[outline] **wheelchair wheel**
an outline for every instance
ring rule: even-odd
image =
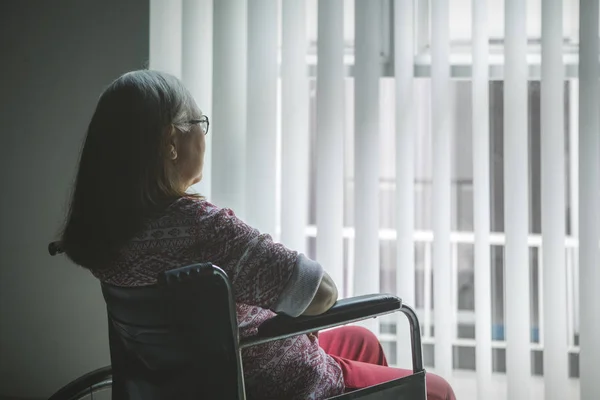
[[[90,372],[71,382],[52,395],[48,400],[95,400],[106,400],[111,398],[112,376],[112,368],[108,366]]]

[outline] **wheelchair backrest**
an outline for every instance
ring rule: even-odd
[[[113,372],[113,399],[137,400],[225,398],[230,399],[243,399],[243,378],[235,304],[230,283],[224,271],[210,263],[186,266],[162,273],[158,278],[158,283],[152,286],[128,288],[114,286],[103,283],[102,290],[107,306],[109,322],[109,339]]]

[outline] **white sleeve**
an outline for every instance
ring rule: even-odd
[[[293,317],[296,317],[302,314],[310,304],[314,297],[321,282],[324,272],[322,266],[317,262],[310,259],[303,254],[299,254],[298,258],[291,277],[280,296],[278,301],[274,308],[274,311],[284,313]]]

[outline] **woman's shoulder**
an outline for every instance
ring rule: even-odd
[[[197,222],[205,221],[206,222],[212,221],[222,223],[226,221],[226,220],[237,219],[235,214],[232,209],[220,207],[210,202],[203,197],[193,196],[185,196],[172,203],[170,207],[167,210],[167,216],[177,216],[181,218],[188,218]]]
[[[192,196],[180,198],[172,205],[167,213],[166,219],[171,221],[178,220],[181,226],[192,226],[196,229],[203,232],[205,236],[213,238],[229,238],[230,241],[236,238],[245,238],[258,236],[259,232],[254,228],[249,225],[230,208],[222,207],[216,205],[203,198]]]
[[[208,201],[203,197],[190,195],[191,196],[185,196],[178,199],[170,205],[167,209],[167,213],[187,213],[191,215],[196,215],[199,213],[209,213],[214,212],[220,210],[217,206],[213,204]]]

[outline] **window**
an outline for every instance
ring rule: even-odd
[[[381,291],[395,293],[396,265],[395,241],[386,232],[395,229],[395,168],[394,85],[393,78],[382,78],[380,84],[380,221],[380,278]],[[453,123],[452,142],[452,230],[456,232],[473,232],[473,192],[471,105],[471,83],[467,80],[452,80]],[[432,188],[430,115],[430,79],[417,79],[415,85],[416,118],[415,165],[415,230],[424,232],[431,231]],[[494,232],[502,233],[504,221],[503,195],[503,81],[490,81],[490,137],[491,227]],[[474,294],[474,258],[472,242],[453,242],[457,274],[456,278],[457,318],[456,336],[460,339],[475,339]],[[530,232],[536,235],[541,233],[540,167],[540,81],[529,81],[529,96],[530,217]],[[354,188],[353,184],[354,126],[353,78],[346,78],[346,123],[344,133],[345,142],[344,227],[353,227]],[[493,340],[504,340],[504,292],[503,245],[492,247],[492,306]],[[417,241],[415,245],[417,309],[422,313],[422,322],[431,323],[432,319],[424,317],[425,297],[429,295],[428,306],[434,303],[433,289],[425,290],[425,282],[432,283],[431,260],[431,241]],[[539,277],[538,269],[540,246],[533,246],[531,250],[531,303],[532,343],[539,342]],[[474,347],[462,346],[455,349],[455,368],[475,369]],[[309,215],[311,225],[316,225],[316,162],[311,162]],[[570,85],[565,81],[565,132],[568,138],[570,117]],[[316,127],[315,80],[311,82],[310,112],[311,126]],[[494,349],[495,371],[503,372],[505,368],[503,349]],[[541,374],[541,349],[532,352],[534,373]],[[345,264],[352,258],[352,248],[347,237],[344,242]],[[316,129],[311,129],[311,157],[315,158]],[[426,359],[433,360],[433,346],[425,345]],[[310,256],[316,257],[314,240],[310,240]],[[567,160],[566,170],[569,177],[569,145],[565,149]],[[569,197],[567,199],[566,219],[569,214]],[[433,326],[429,326],[429,333],[425,336],[432,336]],[[346,291],[350,284],[347,279],[345,285]],[[382,327],[383,332],[392,328]]]

